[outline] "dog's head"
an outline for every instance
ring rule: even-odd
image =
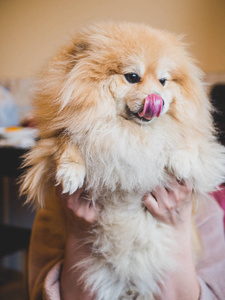
[[[57,121],[54,126],[44,126],[44,133],[49,132],[53,128],[67,127],[66,120],[68,125],[75,122],[75,118],[79,123],[86,118],[88,124],[94,118],[112,119],[113,118],[126,120],[142,126],[151,126],[150,124],[166,115],[183,124],[189,124],[203,131],[211,126],[210,105],[201,82],[202,74],[193,62],[192,58],[188,55],[180,39],[167,32],[156,30],[144,25],[129,23],[123,23],[117,24],[108,23],[92,26],[78,33],[71,44],[48,64],[38,97],[39,114],[37,113],[41,124],[53,119]],[[49,108],[42,110],[44,100],[44,106]]]
[[[181,39],[167,32],[153,29],[147,26],[133,23],[107,23],[88,27],[77,34],[69,45],[63,48],[59,54],[48,64],[41,76],[39,88],[36,94],[36,115],[42,139],[63,133],[72,138],[82,152],[88,170],[94,174],[97,181],[101,179],[114,189],[118,181],[124,189],[128,190],[142,187],[150,189],[164,180],[164,173],[173,173],[179,178],[195,178],[196,184],[201,191],[209,191],[223,179],[224,159],[223,149],[215,141],[213,124],[211,114],[211,106],[202,83],[202,73],[196,66],[193,60],[187,52]],[[93,182],[92,186],[98,187],[99,182]],[[207,173],[208,180],[204,179]],[[181,166],[186,161],[185,167]],[[180,150],[179,159],[177,154]]]

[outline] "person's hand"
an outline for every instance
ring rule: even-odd
[[[191,234],[192,236],[192,190],[193,188],[191,184],[186,184],[183,182],[178,182],[175,178],[171,180],[170,188],[160,187],[157,190],[151,193],[147,194],[143,197],[143,203],[150,213],[160,222],[162,222],[174,229],[175,239],[177,242],[177,249],[171,249],[171,253],[176,260],[177,265],[176,269],[165,275],[165,281],[163,286],[161,286],[162,291],[162,295],[156,297],[157,300],[198,300],[200,293],[200,287],[197,278],[195,265],[193,256],[192,239]]]
[[[56,186],[56,195],[62,206],[64,210],[66,217],[68,233],[76,235],[77,238],[84,238],[91,226],[96,220],[98,216],[98,207],[93,205],[93,203],[89,196],[87,191],[85,191],[85,186],[76,190],[73,194],[62,194],[62,190],[61,186]]]
[[[180,182],[174,178],[172,178],[170,183],[169,188],[159,187],[151,193],[146,194],[143,198],[143,202],[146,207],[151,214],[157,219],[162,222],[183,230],[186,225],[186,229],[190,228],[191,217],[192,211],[192,191],[193,187],[191,183],[187,184],[182,181]]]

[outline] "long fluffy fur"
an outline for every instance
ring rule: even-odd
[[[72,193],[86,181],[87,187],[94,201],[99,201],[102,209],[97,223],[88,242],[92,243],[92,253],[75,267],[83,269],[82,278],[99,300],[118,299],[131,299],[138,295],[139,299],[154,299],[154,295],[159,293],[158,283],[162,282],[164,270],[177,267],[170,254],[171,246],[176,252],[176,243],[173,238],[173,232],[165,225],[158,223],[142,206],[141,199],[143,195],[161,185],[169,186],[171,175],[193,183],[195,196],[201,199],[214,190],[224,181],[225,169],[225,149],[217,142],[211,114],[212,108],[202,81],[202,72],[198,69],[179,38],[169,33],[153,29],[145,25],[129,23],[114,24],[109,23],[92,26],[79,32],[68,46],[64,48],[47,66],[41,75],[35,98],[35,116],[39,125],[41,139],[26,157],[25,164],[28,169],[22,179],[21,192],[27,194],[27,201],[44,205],[45,195],[52,184],[62,184],[64,192]],[[146,94],[157,93],[161,95],[165,102],[164,112],[159,118],[147,123],[127,113],[127,107],[136,114],[141,108]],[[132,85],[125,80],[124,75],[129,72],[138,73],[142,79],[140,83]],[[158,81],[164,76],[168,79],[164,88]]]

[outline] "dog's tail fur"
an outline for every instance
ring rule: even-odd
[[[39,206],[43,207],[46,194],[51,186],[55,184],[54,180],[55,176],[54,172],[55,168],[55,163],[54,156],[57,151],[56,143],[54,138],[49,138],[38,141],[35,147],[24,156],[24,162],[22,166],[25,170],[19,181],[20,187],[20,196],[25,195],[26,199],[25,204],[34,204],[34,206]]]

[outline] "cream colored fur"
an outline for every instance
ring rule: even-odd
[[[202,82],[202,74],[186,51],[180,39],[169,33],[153,29],[142,24],[124,23],[116,24],[108,23],[91,26],[79,32],[68,46],[64,48],[47,66],[41,75],[35,97],[35,113],[39,126],[41,139],[26,157],[25,164],[28,168],[22,180],[21,192],[27,195],[27,202],[39,203],[43,207],[46,192],[52,184],[62,184],[64,192],[72,193],[86,181],[88,189],[94,201],[98,201],[101,207],[101,212],[89,241],[92,245],[92,253],[76,266],[83,269],[83,278],[87,287],[91,288],[99,300],[134,299],[153,299],[159,291],[158,283],[162,283],[164,271],[177,267],[171,256],[171,249],[176,252],[176,242],[169,227],[158,222],[144,209],[141,199],[144,194],[153,190],[160,185],[170,186],[170,175],[193,183],[195,196],[200,200],[216,188],[224,181],[225,169],[225,150],[216,140],[211,114],[212,109]],[[141,110],[145,96],[155,93],[159,94],[165,102],[162,114],[149,122],[145,122],[127,113],[127,108],[136,113]],[[123,74],[136,72],[141,78],[141,82],[134,84],[127,82]],[[162,78],[168,79],[164,87],[158,80]]]

